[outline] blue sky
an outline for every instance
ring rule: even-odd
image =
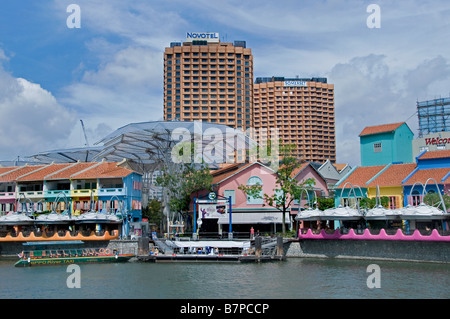
[[[416,101],[450,96],[450,1],[347,1],[343,0],[325,1],[204,0],[190,1],[172,0],[162,1],[78,0],[33,1],[32,0],[0,2],[0,146],[0,159],[10,160],[50,149],[84,146],[85,142],[79,119],[84,120],[90,145],[115,129],[128,123],[162,119],[163,51],[172,41],[183,41],[187,31],[218,32],[223,41],[245,40],[254,55],[254,76],[325,76],[335,87],[337,162],[357,165],[360,161],[358,135],[365,126],[405,121],[417,133]],[[81,29],[69,29],[65,21],[70,14],[66,10],[73,3],[80,6]],[[366,21],[370,14],[365,10],[372,2],[380,7],[381,28],[368,28]]]

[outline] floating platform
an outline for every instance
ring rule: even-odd
[[[215,255],[193,254],[179,254],[169,255],[160,254],[156,255],[138,255],[137,258],[139,261],[148,262],[259,262],[278,261],[282,261],[287,258],[284,256],[268,256],[264,255],[260,256],[250,255]]]

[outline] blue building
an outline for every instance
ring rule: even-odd
[[[386,124],[382,125],[367,127],[360,133],[361,166],[365,166],[386,165],[390,163],[413,163],[412,148],[412,142],[414,134],[405,122],[400,123]]]
[[[402,181],[404,198],[404,206],[409,205],[418,205],[421,201],[423,196],[430,192],[433,193],[441,193],[441,195],[448,194],[449,192],[450,176],[450,150],[444,150],[440,151],[423,151],[416,159],[417,163],[417,167]]]

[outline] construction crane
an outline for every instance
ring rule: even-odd
[[[85,146],[89,147],[89,143],[87,137],[84,125],[83,120],[80,119],[81,125],[82,125],[82,129],[84,134],[85,140],[86,141]]]

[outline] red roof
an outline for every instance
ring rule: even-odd
[[[297,175],[302,171],[308,166],[311,164],[308,162],[304,162],[306,163],[302,163],[298,168],[294,169],[291,175],[291,177],[295,177]]]
[[[371,182],[366,187],[376,187],[377,185],[381,187],[400,186],[402,181],[416,168],[416,163],[408,163],[406,164],[395,164],[391,165],[378,176]]]
[[[56,172],[67,167],[74,164],[69,164],[65,163],[67,164],[54,164],[48,165],[48,166],[41,169],[39,169],[23,175],[16,179],[18,181],[42,181],[48,175]]]
[[[392,132],[399,128],[402,125],[406,123],[404,122],[399,122],[401,123],[386,124],[374,126],[367,127],[363,129],[363,131],[358,135],[361,136],[375,134],[383,133],[388,132]]]
[[[425,152],[422,156],[419,157],[419,159],[429,159],[446,158],[450,158],[450,150],[439,150],[435,151],[429,151]]]
[[[76,179],[87,179],[104,178],[125,177],[134,172],[134,171],[124,167],[118,166],[118,162],[102,162],[97,164],[99,165],[94,165],[86,170],[79,173],[76,173],[71,176],[71,178]]]
[[[236,173],[237,173],[245,169],[255,163],[249,163],[245,164],[236,164],[216,171],[212,172],[213,178],[212,184],[217,184]]]
[[[63,170],[50,175],[45,179],[49,180],[53,180],[70,179],[71,176],[97,164],[98,163],[86,162],[79,162],[74,165],[67,168]]]
[[[376,166],[358,167],[345,179],[345,180],[340,183],[338,187],[335,188],[339,189],[343,187],[347,182],[353,185],[354,186],[366,187],[366,183],[384,168],[387,166],[385,165],[380,165]]]
[[[24,165],[26,166],[18,167],[14,167],[14,170],[12,170],[3,175],[0,176],[0,182],[3,182],[14,181],[19,177],[26,174],[39,169],[45,167],[44,165],[33,166]]]
[[[12,170],[18,168],[16,167],[0,167],[0,175],[4,174]],[[1,179],[1,175],[0,177]]]
[[[438,168],[434,169],[420,169],[413,174],[403,185],[412,185],[417,182],[419,182],[423,184],[425,184],[429,178],[433,178],[437,183],[441,183],[443,178],[450,172],[450,168]],[[434,182],[432,181],[428,182],[434,184]]]

